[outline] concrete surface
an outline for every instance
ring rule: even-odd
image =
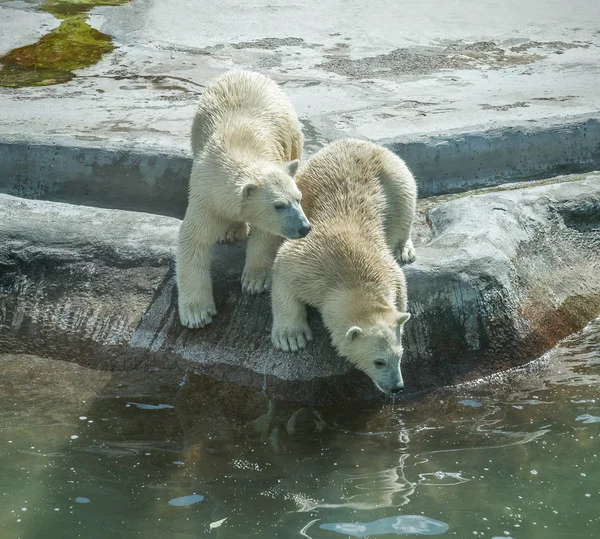
[[[23,140],[0,141],[0,193],[29,198],[49,200],[103,207],[156,213],[182,218],[186,209],[191,160],[185,151],[140,144],[136,141],[123,142],[109,141],[100,143],[78,141],[75,147],[67,137],[39,137],[33,144]],[[461,191],[537,177],[547,177],[558,173],[583,171],[600,168],[600,121],[582,119],[541,128],[494,129],[478,133],[458,133],[447,136],[423,136],[402,142],[397,139],[387,146],[405,159],[416,177],[421,197]]]
[[[0,40],[0,57],[13,49],[21,47],[36,41],[43,36],[59,26],[60,22],[53,16],[47,13],[32,11],[28,9],[17,9],[17,7],[26,8],[32,7],[24,2],[18,3],[14,2],[10,6],[0,5],[0,27],[2,30]]]
[[[76,79],[64,85],[19,89],[0,88],[0,140],[87,148],[120,145],[127,151],[151,152],[158,148],[166,155],[188,152],[190,127],[195,102],[207,79],[236,66],[260,70],[277,79],[289,94],[304,123],[308,153],[335,137],[358,136],[385,143],[402,153],[405,144],[426,144],[423,151],[404,150],[422,178],[425,194],[445,192],[431,187],[446,168],[455,170],[448,191],[477,180],[478,162],[491,162],[481,175],[485,181],[503,175],[511,179],[565,167],[597,168],[600,139],[596,124],[585,124],[588,119],[600,120],[600,93],[596,90],[600,67],[600,4],[585,0],[563,3],[553,0],[490,2],[429,0],[364,3],[353,0],[349,2],[259,3],[242,0],[199,4],[190,0],[136,0],[124,6],[95,8],[89,16],[90,25],[114,37],[117,49],[95,66],[79,71]],[[0,18],[0,51],[35,37],[33,23],[47,24],[47,14],[32,13],[36,3],[6,2],[2,9],[13,16]],[[507,139],[499,163],[493,151],[509,128],[521,139],[514,149]],[[22,36],[15,39],[15,17],[23,22]],[[449,162],[443,153],[454,143],[458,148]],[[444,148],[438,162],[434,158],[439,148]],[[480,143],[470,144],[471,137],[480,138]],[[580,126],[589,125],[585,136]],[[24,150],[11,147],[20,156]]]
[[[227,382],[232,399],[235,387],[244,387],[276,398],[323,406],[354,403],[381,397],[368,379],[335,354],[315,312],[309,317],[316,339],[303,354],[289,355],[272,350],[270,339],[270,298],[242,296],[239,283],[244,253],[243,245],[218,246],[213,271],[218,315],[212,325],[202,330],[185,330],[177,320],[176,294],[173,271],[173,256],[179,220],[172,218],[27,200],[1,195],[0,208],[0,352],[25,353],[78,362],[90,367],[112,370],[156,367],[182,369],[188,365],[214,380]],[[414,315],[406,328],[404,378],[409,392],[476,378],[536,359],[561,339],[600,315],[600,173],[561,179],[544,185],[514,187],[483,193],[421,202],[416,228],[417,262],[406,267],[410,310]]]

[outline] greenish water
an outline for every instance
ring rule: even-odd
[[[308,411],[292,435],[279,428],[267,440],[251,433],[241,415],[222,413],[221,407],[208,407],[190,393],[156,379],[152,391],[146,394],[129,378],[31,358],[3,358],[0,376],[0,538],[7,539],[134,538],[295,538],[392,537],[423,534],[462,538],[569,539],[600,537],[600,392],[600,325],[597,321],[550,353],[537,368],[515,372],[500,380],[427,395],[409,404],[370,411],[315,415]]]

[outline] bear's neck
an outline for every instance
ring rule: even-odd
[[[263,181],[263,172],[268,169],[271,162],[264,158],[259,151],[251,151],[240,146],[234,150],[225,151],[224,147],[214,144],[207,148],[203,161],[203,166],[199,173],[206,175],[208,181],[220,179],[211,191],[206,193],[206,197],[209,197],[209,204],[218,211],[219,215],[226,215],[232,218],[243,221],[242,208],[242,195],[244,186],[249,184],[260,185]]]
[[[227,197],[221,196],[221,200],[231,209],[236,208],[237,212],[241,211],[241,195],[243,187],[248,184],[260,185],[263,180],[263,173],[274,162],[280,161],[278,153],[272,148],[273,143],[257,132],[256,126],[252,129],[243,122],[235,128],[229,128],[226,121],[217,131],[207,152],[206,157],[212,164],[211,168],[221,170],[221,176],[227,178],[230,186],[234,185],[235,189],[229,192]]]
[[[321,307],[323,321],[331,336],[332,343],[339,351],[349,329],[354,326],[365,328],[381,323],[393,324],[397,313],[393,297],[386,296],[377,283],[367,283],[353,288],[332,290],[327,296]]]

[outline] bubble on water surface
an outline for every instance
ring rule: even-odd
[[[599,423],[600,421],[600,417],[591,415],[589,414],[585,414],[578,416],[575,421],[581,421],[584,423],[588,424],[595,423]]]
[[[174,408],[174,406],[166,404],[159,404],[157,405],[141,403],[130,402],[128,403],[127,403],[126,407],[134,406],[140,409],[149,410],[172,409]]]
[[[204,498],[204,496],[195,494],[193,495],[185,496],[172,499],[168,501],[169,505],[178,507],[182,507],[189,506],[201,502]]]
[[[449,528],[448,524],[427,517],[415,515],[401,515],[403,516],[389,517],[367,523],[329,523],[321,524],[320,528],[326,530],[333,531],[338,533],[360,538],[376,535],[384,535],[388,534],[405,535],[411,534],[418,535],[437,535],[445,533]]]
[[[479,401],[469,399],[465,399],[458,402],[461,404],[471,407],[481,407],[482,405],[482,403],[478,402]]]
[[[454,472],[448,472],[438,471],[431,473],[425,473],[419,474],[420,484],[425,485],[443,486],[448,485],[455,485],[467,482],[469,481],[469,479],[462,477],[460,473]]]

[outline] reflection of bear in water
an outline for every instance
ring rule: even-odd
[[[299,523],[298,530],[313,518],[306,512],[323,507],[370,509],[402,505],[415,488],[404,476],[403,468],[408,438],[400,422],[390,420],[389,414],[396,414],[391,406],[387,415],[379,409],[355,410],[349,417],[346,409],[325,410],[317,411],[297,403],[271,401],[261,392],[203,376],[192,375],[180,394],[176,407],[185,437],[181,468],[170,483],[185,485],[182,495],[192,491],[205,496],[202,507],[210,511],[212,520],[228,519],[219,530],[223,538],[252,537],[274,537],[292,521]],[[390,424],[398,424],[398,431],[381,436],[363,436],[361,432],[380,432],[389,429]]]
[[[249,223],[253,228],[248,243],[242,283],[244,290],[250,293],[260,293],[270,286],[271,265],[278,242],[273,240],[273,235],[293,239],[305,236],[311,228],[301,206],[301,194],[292,178],[297,170],[302,150],[302,132],[296,113],[285,95],[272,80],[260,74],[243,71],[234,71],[214,79],[205,89],[199,103],[192,130],[193,165],[190,180],[188,208],[180,231],[177,255],[177,279],[179,294],[179,313],[182,324],[191,328],[204,327],[216,313],[210,273],[212,248],[216,242],[246,238]]]
[[[185,456],[202,466],[206,456],[214,462],[205,470],[211,476],[215,470],[214,465],[222,459],[230,458],[247,444],[263,447],[268,454],[279,449],[280,442],[296,435],[305,439],[310,438],[323,431],[325,423],[318,412],[297,403],[271,400],[262,392],[226,381],[218,380],[205,375],[189,375],[190,382],[184,386],[177,407],[181,423],[185,433]]]
[[[382,391],[396,393],[404,387],[399,365],[403,352],[401,343],[403,326],[408,320],[405,277],[394,257],[403,262],[414,261],[415,255],[410,235],[416,206],[416,185],[412,175],[402,160],[386,149],[366,141],[340,140],[325,147],[302,166],[295,179],[303,194],[303,206],[312,224],[312,231],[305,239],[284,242],[278,252],[273,271],[272,305],[274,318],[272,336],[274,346],[289,352],[305,348],[312,335],[307,320],[306,304],[317,307],[321,312],[324,323],[338,352],[370,377]]]

